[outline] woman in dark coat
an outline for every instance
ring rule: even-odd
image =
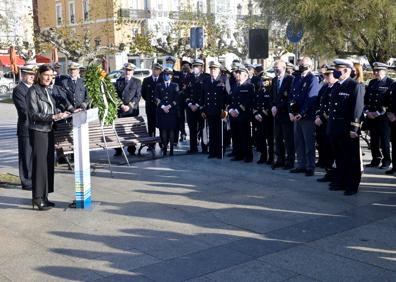
[[[173,69],[167,68],[163,72],[163,79],[164,81],[157,85],[156,88],[155,93],[157,101],[157,126],[161,132],[161,136],[163,155],[167,155],[167,147],[170,142],[170,156],[173,156],[173,145],[175,141],[175,135],[178,128],[178,119],[177,110],[179,95],[179,89],[178,84],[171,82],[171,77],[173,73]]]
[[[27,103],[29,123],[29,137],[32,148],[32,202],[33,210],[36,205],[39,210],[46,210],[55,205],[48,200],[48,193],[54,192],[54,144],[53,125],[55,121],[66,118],[71,114],[68,112],[60,113],[56,107],[56,103],[53,97],[51,85],[54,74],[52,67],[48,65],[41,65],[36,75],[35,84],[29,90],[27,97]]]

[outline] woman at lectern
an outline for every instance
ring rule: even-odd
[[[53,126],[55,121],[69,117],[70,112],[60,112],[56,107],[56,103],[52,93],[51,83],[54,75],[54,71],[52,67],[48,65],[41,65],[38,69],[33,86],[29,90],[27,97],[26,95],[27,102],[29,125],[29,137],[32,148],[32,207],[37,206],[40,211],[49,209],[55,205],[48,200],[48,193],[54,192],[54,143]]]

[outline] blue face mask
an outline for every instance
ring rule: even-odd
[[[342,76],[342,72],[338,70],[334,70],[333,73],[334,78],[338,79]]]
[[[163,79],[164,77],[164,81],[169,81],[170,79],[170,75],[168,74],[164,74]]]
[[[165,66],[165,68],[169,68],[173,69],[174,65],[171,63],[166,63]]]

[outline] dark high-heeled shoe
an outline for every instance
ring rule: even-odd
[[[47,205],[46,205],[45,201],[44,201],[41,199],[32,199],[32,208],[34,209],[36,205],[40,211],[47,210],[51,208]]]
[[[44,201],[47,206],[51,207],[55,207],[55,203],[52,202],[47,199],[49,198],[45,198],[45,200]]]

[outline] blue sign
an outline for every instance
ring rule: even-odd
[[[302,39],[304,32],[304,30],[301,24],[291,23],[289,23],[286,30],[286,35],[289,41],[296,44],[297,43]]]
[[[190,30],[190,44],[191,48],[195,48],[198,49],[203,48],[204,44],[204,32],[203,27],[192,27]]]

